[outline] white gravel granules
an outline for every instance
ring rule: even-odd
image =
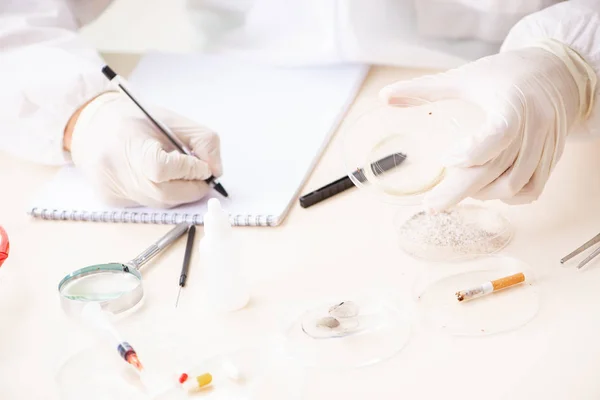
[[[423,211],[416,214],[403,223],[398,230],[401,248],[410,255],[419,258],[438,261],[447,261],[472,255],[482,255],[494,253],[505,247],[512,238],[512,231],[508,221],[497,213],[475,205],[463,205],[448,211],[432,214]]]

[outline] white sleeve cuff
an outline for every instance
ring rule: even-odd
[[[105,91],[110,90],[111,84],[101,73],[101,63],[80,57],[64,49],[35,45],[9,52],[0,64],[1,81],[3,89],[0,95],[0,141],[0,148],[18,157],[42,164],[60,165],[71,162],[70,153],[63,151],[63,134],[68,121],[75,111],[87,101]]]
[[[500,50],[502,52],[525,47],[534,46],[539,42],[548,39],[553,39],[567,46],[579,54],[595,73],[598,78],[600,74],[600,2],[585,0],[570,0],[550,7],[539,12],[529,15],[520,21],[511,29]],[[588,118],[572,129],[573,133],[579,136],[583,134],[587,136],[592,135],[600,138],[600,106],[599,91],[596,91],[593,108]]]

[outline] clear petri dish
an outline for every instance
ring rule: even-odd
[[[146,371],[140,374],[120,358],[114,347],[103,340],[69,357],[60,367],[55,378],[59,388],[60,398],[64,400],[94,399],[135,400],[172,400],[194,398],[218,399],[229,400],[272,397],[281,398],[300,399],[302,391],[303,371],[277,358],[275,353],[267,347],[252,347],[239,349],[232,352],[201,357],[208,349],[185,346],[180,342],[168,347],[162,347],[165,341],[145,341],[136,337],[135,347]],[[190,392],[178,381],[180,373],[188,373],[188,380],[192,381],[198,376],[208,373],[212,375],[212,383],[199,391]],[[178,356],[173,355],[179,350]]]
[[[497,253],[506,247],[513,237],[514,229],[508,220],[503,216],[495,211],[476,204],[461,204],[451,209],[437,213],[430,213],[426,211],[417,212],[408,218],[402,213],[398,213],[394,221],[400,248],[406,253],[415,258],[430,261],[459,261],[479,256]]]
[[[452,271],[432,280],[419,291],[416,301],[419,318],[423,325],[447,334],[459,336],[485,336],[515,330],[529,323],[538,313],[541,300],[541,292],[533,269],[522,261],[507,256],[490,255],[461,263],[460,271],[456,270],[456,264],[447,265],[446,271]],[[483,284],[508,277],[515,277],[523,273],[524,281],[509,287],[468,300],[458,301],[457,292],[479,287]]]
[[[401,351],[408,341],[410,332],[410,320],[404,309],[398,308],[398,303],[389,296],[362,293],[353,295],[333,296],[312,305],[298,313],[293,314],[291,321],[285,322],[282,334],[281,350],[286,358],[303,367],[328,369],[333,368],[338,369],[359,368],[375,364],[393,357]],[[348,312],[349,303],[356,312]]]
[[[342,158],[348,175],[355,185],[380,200],[396,204],[413,205],[420,204],[425,194],[442,181],[446,173],[442,160],[448,151],[460,139],[461,133],[457,122],[443,106],[420,99],[405,99],[402,105],[385,105],[378,101],[368,105],[367,109],[342,129]]]

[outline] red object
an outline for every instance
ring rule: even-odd
[[[185,373],[184,373],[180,376],[179,381],[182,385],[186,380],[187,382],[188,377],[189,376]]]
[[[8,236],[5,230],[0,225],[0,267],[7,258],[9,254],[9,246],[10,248]]]
[[[130,364],[140,371],[142,371],[143,367],[137,356],[133,351],[131,354],[127,355],[126,359],[129,364]]]

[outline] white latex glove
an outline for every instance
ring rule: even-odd
[[[381,90],[380,95],[388,104],[403,104],[403,97],[421,98],[431,101],[450,99],[460,99],[480,106],[487,115],[487,121],[475,135],[457,143],[456,147],[450,150],[444,162],[448,169],[446,178],[425,197],[425,207],[435,211],[441,211],[457,204],[468,197],[484,200],[499,199],[510,204],[520,204],[532,202],[540,196],[551,173],[562,154],[566,138],[572,126],[585,117],[591,109],[596,77],[592,69],[574,52],[556,41],[544,41],[540,46],[509,51],[484,58],[441,74],[431,75],[389,85]]]
[[[167,208],[199,200],[206,195],[210,188],[203,180],[213,175],[218,178],[222,172],[219,137],[212,131],[171,111],[151,106],[149,113],[165,124],[198,155],[200,159],[180,153],[154,126],[136,105],[125,95],[119,92],[109,92],[99,96],[83,108],[75,123],[72,135],[71,154],[73,162],[85,175],[105,201],[116,206],[143,206]]]

